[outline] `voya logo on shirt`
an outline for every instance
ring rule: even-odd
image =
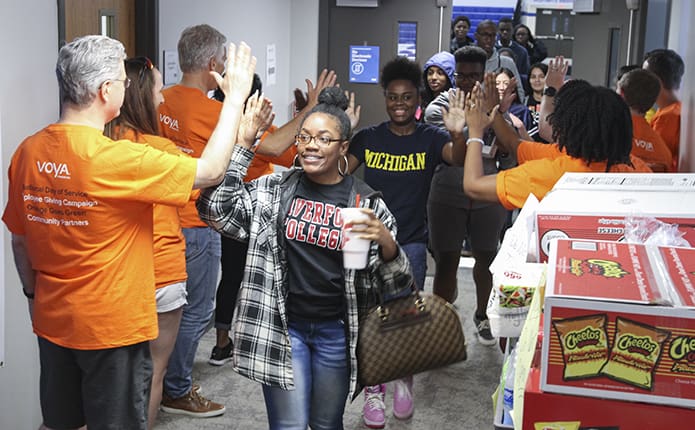
[[[51,175],[55,178],[70,179],[71,175],[68,168],[68,165],[64,163],[57,163],[49,161],[36,161],[39,173],[45,173]]]
[[[160,113],[159,118],[160,116],[160,122],[165,125],[169,127],[171,129],[177,131],[179,131],[179,124],[178,120],[170,117],[170,116],[163,114]]]

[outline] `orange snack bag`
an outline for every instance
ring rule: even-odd
[[[616,332],[615,337],[608,361],[601,371],[602,375],[651,391],[653,384],[653,375],[661,355],[665,341],[669,338],[671,333],[665,330],[619,317],[616,317]]]
[[[607,319],[606,314],[599,314],[553,321],[552,323],[558,336],[563,355],[564,367],[563,379],[567,380],[596,377],[608,359],[608,343],[606,327]]]

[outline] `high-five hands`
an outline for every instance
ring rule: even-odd
[[[225,99],[228,98],[234,103],[239,104],[243,104],[250,91],[257,61],[255,56],[251,56],[251,49],[245,42],[241,42],[237,48],[234,43],[230,43],[228,47],[226,65],[226,72],[224,77],[214,71],[210,71],[220,89],[225,93]]]

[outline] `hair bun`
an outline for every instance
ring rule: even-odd
[[[331,105],[339,107],[341,110],[345,110],[349,107],[349,102],[347,97],[342,89],[338,87],[332,86],[334,87],[327,87],[322,90],[318,97],[318,103],[321,104]]]

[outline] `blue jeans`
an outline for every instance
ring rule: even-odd
[[[414,243],[401,244],[401,246],[409,260],[413,274],[414,280],[417,287],[420,291],[424,290],[424,286],[427,268],[427,244],[422,242],[412,242]]]
[[[199,342],[206,331],[212,318],[220,264],[220,236],[212,228],[186,228],[182,229],[186,242],[187,299],[188,303],[184,306],[181,322],[174,349],[170,357],[164,382],[165,392],[174,399],[185,395],[190,391],[192,383],[191,375],[195,356]]]
[[[308,425],[313,430],[343,430],[342,420],[349,389],[349,365],[345,327],[343,321],[335,321],[311,322],[302,321],[289,323],[289,333],[291,342],[292,362],[295,390],[289,390],[263,385],[263,392],[265,400],[270,430],[306,430]]]

